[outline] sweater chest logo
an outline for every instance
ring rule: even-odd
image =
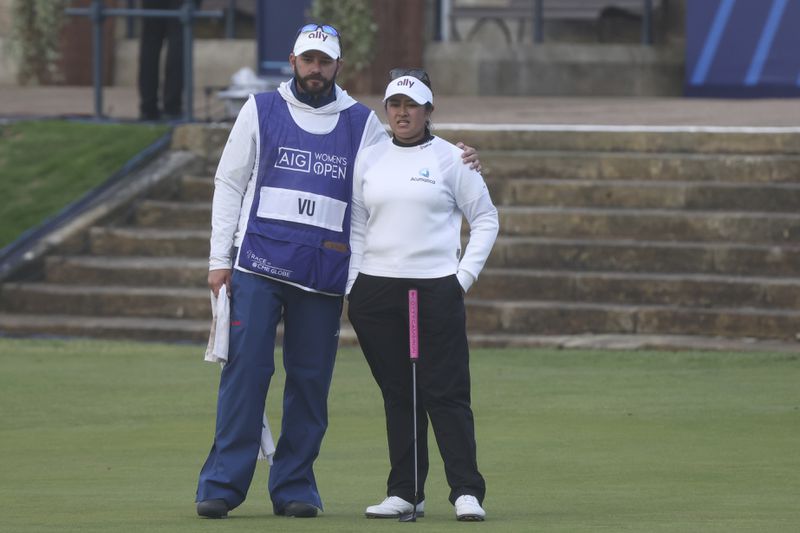
[[[421,168],[418,172],[418,176],[412,177],[410,179],[411,182],[421,182],[435,185],[436,181],[430,177],[430,172],[428,168]]]
[[[321,152],[314,152],[286,147],[278,147],[278,152],[274,167],[280,169],[311,174],[336,180],[345,180],[347,171],[348,157]]]

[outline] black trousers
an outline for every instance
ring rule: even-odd
[[[143,119],[158,119],[160,115],[158,95],[161,48],[165,40],[167,43],[166,64],[164,70],[163,97],[163,112],[169,115],[180,115],[182,111],[183,71],[183,33],[180,21],[176,18],[153,18],[147,17],[141,19],[141,30],[138,80],[140,99],[140,114]],[[142,0],[141,5],[142,9],[180,9],[184,0]]]
[[[400,497],[407,501],[414,501],[412,369],[409,354],[408,309],[407,290],[413,287],[418,290],[419,312],[419,358],[417,364],[417,403],[419,500],[424,499],[424,487],[428,469],[427,425],[429,417],[444,465],[446,477],[451,490],[449,498],[452,504],[462,494],[474,495],[482,503],[485,493],[485,482],[477,467],[473,414],[470,405],[469,354],[466,335],[463,297],[460,285],[454,275],[436,279],[401,279],[359,275],[350,293],[348,314],[373,375],[383,395],[386,418],[390,465],[387,495]]]

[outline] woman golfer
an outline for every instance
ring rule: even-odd
[[[390,463],[386,500],[365,510],[368,518],[393,518],[415,511],[418,517],[424,513],[424,484],[428,470],[427,419],[432,423],[458,521],[484,520],[485,482],[477,467],[473,415],[470,405],[469,353],[465,327],[464,295],[476,280],[490,252],[498,231],[498,215],[481,175],[461,163],[461,149],[429,133],[434,100],[428,75],[417,69],[394,69],[384,97],[386,115],[393,134],[392,139],[361,150],[355,162],[351,233],[352,252],[349,277],[349,317],[384,400]],[[418,295],[419,350],[414,387],[409,356],[408,289],[415,289]],[[469,244],[463,252],[461,240],[462,215],[470,222]],[[413,388],[417,395],[416,429],[413,410]]]

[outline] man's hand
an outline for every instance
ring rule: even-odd
[[[462,157],[462,161],[466,164],[470,164],[470,169],[478,171],[476,172],[481,172],[482,168],[478,155],[478,153],[475,148],[467,146],[462,142],[459,142],[455,145],[463,150]]]
[[[231,297],[231,269],[220,269],[209,271],[208,278],[208,286],[214,292],[215,297],[219,297],[219,291],[224,284],[228,296]]]

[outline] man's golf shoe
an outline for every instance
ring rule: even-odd
[[[221,499],[212,499],[198,502],[196,507],[198,516],[215,519],[223,518],[227,517],[228,511],[230,510],[225,500]]]

